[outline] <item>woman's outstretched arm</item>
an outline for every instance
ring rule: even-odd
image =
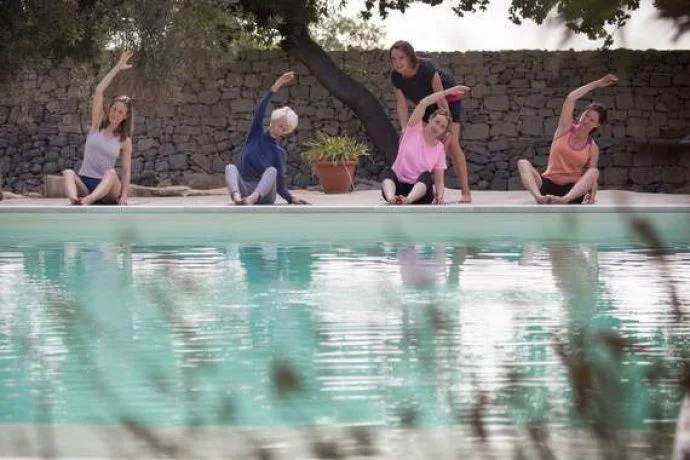
[[[118,62],[104,77],[97,86],[92,97],[92,118],[90,131],[97,130],[102,121],[103,113],[103,96],[105,91],[114,78],[120,71],[129,69],[133,66],[128,61],[134,53],[130,51],[126,51],[122,53]]]

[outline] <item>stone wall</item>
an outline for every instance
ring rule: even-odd
[[[473,88],[464,101],[463,145],[469,164],[472,189],[506,190],[520,188],[515,161],[524,156],[542,168],[546,164],[548,149],[564,96],[572,89],[612,71],[622,78],[618,86],[597,91],[583,101],[579,108],[594,99],[609,107],[609,122],[596,137],[601,149],[602,187],[667,192],[687,190],[690,185],[690,146],[680,144],[680,140],[690,134],[690,52],[620,51],[606,52],[557,52],[525,51],[446,53],[430,55],[456,75],[458,81]],[[160,91],[122,75],[113,84],[109,96],[123,92],[134,96],[136,111],[133,165],[133,181],[145,185],[186,184],[198,187],[221,186],[224,166],[235,159],[245,137],[256,101],[282,71],[293,68],[298,76],[297,83],[278,94],[274,102],[290,104],[301,116],[298,131],[283,142],[289,153],[289,179],[292,186],[301,187],[315,184],[308,166],[299,157],[301,145],[320,131],[332,134],[346,134],[365,139],[364,129],[349,109],[329,94],[305,68],[278,51],[248,51],[202,79],[172,78],[168,90]],[[18,192],[40,187],[42,175],[78,167],[89,120],[90,92],[106,69],[86,69],[65,64],[51,69],[37,69],[8,85],[0,86],[0,168],[5,188]],[[352,52],[331,54],[340,67],[365,84],[382,103],[395,121],[395,106],[386,51]],[[360,186],[374,185],[385,163],[375,151],[372,159],[361,160],[358,176]],[[457,184],[451,167],[447,179],[450,186]]]

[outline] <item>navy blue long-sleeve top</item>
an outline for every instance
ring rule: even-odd
[[[277,177],[276,192],[290,204],[294,200],[286,185],[286,152],[277,140],[272,137],[269,132],[263,130],[263,119],[268,105],[274,93],[269,89],[257,105],[249,132],[240,156],[238,170],[243,179],[247,181],[258,181],[267,168],[273,166],[277,171]]]

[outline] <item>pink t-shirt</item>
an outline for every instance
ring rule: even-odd
[[[447,169],[444,148],[442,143],[438,140],[433,146],[428,144],[424,138],[423,133],[423,124],[421,121],[413,126],[408,126],[405,130],[399,145],[398,154],[392,168],[398,179],[402,182],[410,184],[414,184],[422,173],[427,172],[433,172],[434,169]]]

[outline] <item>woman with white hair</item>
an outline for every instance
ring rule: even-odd
[[[232,200],[236,205],[275,204],[276,192],[290,204],[308,204],[306,201],[293,197],[285,185],[286,165],[286,152],[280,144],[278,139],[290,133],[297,127],[298,116],[291,108],[285,107],[274,110],[271,114],[271,119],[268,130],[263,131],[263,120],[266,109],[273,95],[284,85],[294,79],[294,72],[287,72],[280,76],[260,101],[256,109],[248,135],[240,155],[238,166],[230,164],[225,167],[225,181]]]

